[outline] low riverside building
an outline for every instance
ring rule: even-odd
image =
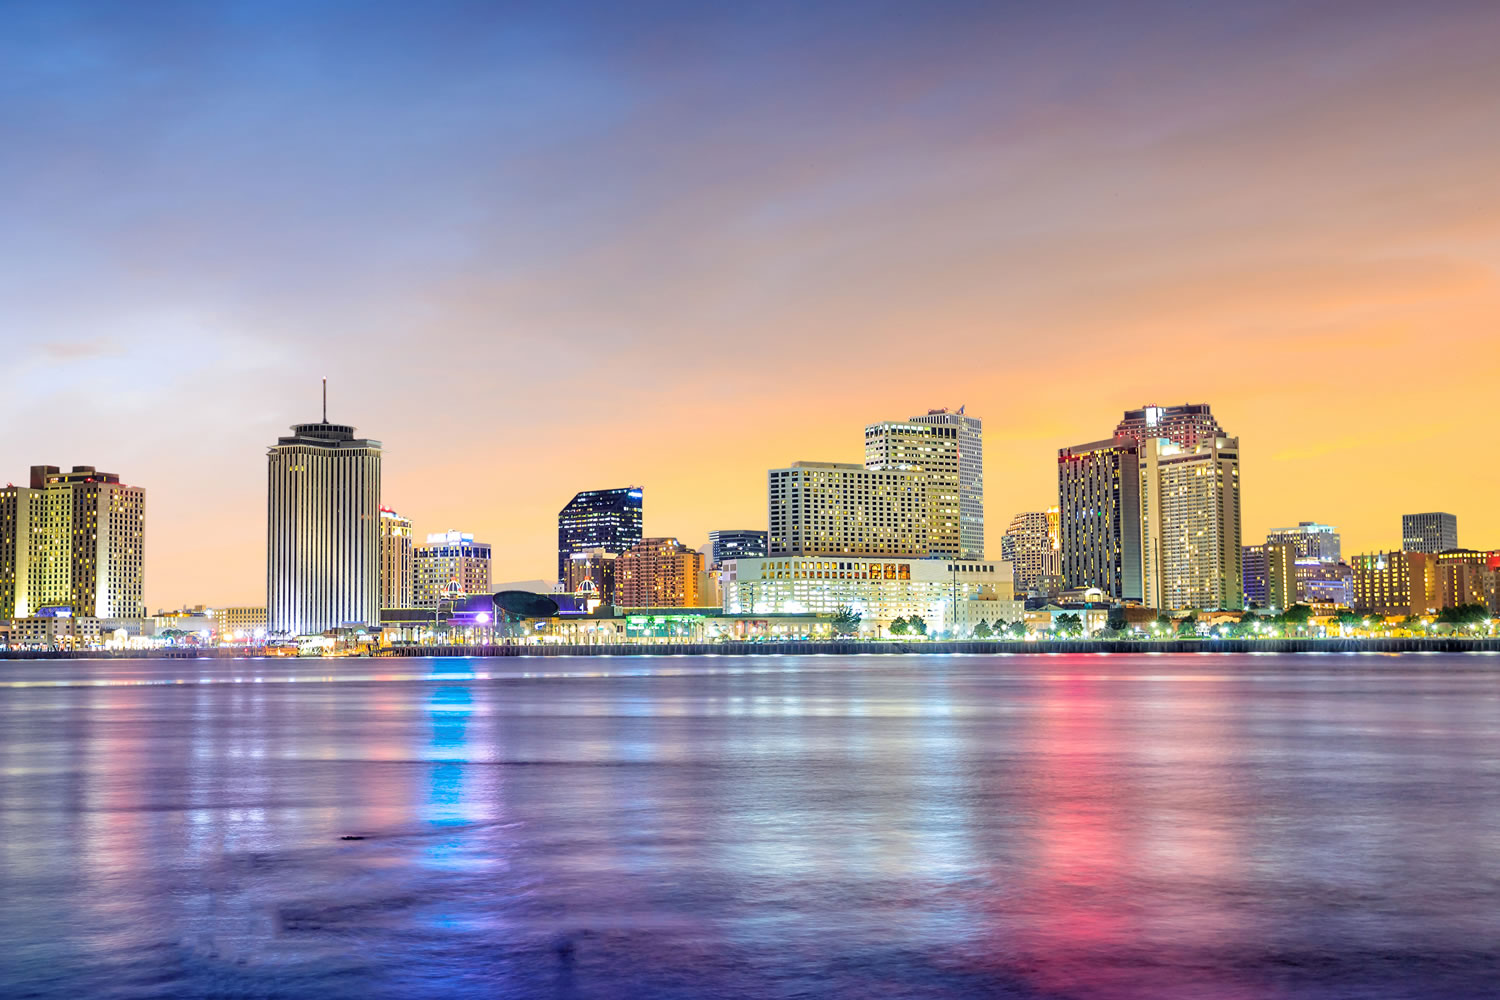
[[[896,618],[920,617],[931,633],[968,630],[982,620],[992,625],[997,621],[1011,622],[1021,618],[1024,603],[1014,600],[1012,566],[1007,562],[820,555],[737,559],[725,562],[722,579],[725,613],[735,615],[807,614],[831,615],[844,606],[861,615],[860,636],[885,636]]]

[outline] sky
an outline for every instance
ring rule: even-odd
[[[645,531],[701,546],[712,527],[765,527],[765,470],[799,460],[862,461],[864,424],[962,404],[984,421],[989,554],[1013,513],[1055,504],[1057,448],[1107,437],[1125,408],[1205,401],[1241,444],[1245,541],[1302,519],[1339,525],[1346,553],[1398,546],[1402,512],[1453,511],[1463,545],[1500,548],[1500,465],[1493,442],[1500,349],[1500,5],[1490,2],[1199,2],[615,4],[163,2],[83,4],[11,0],[0,9],[0,481],[24,482],[30,464],[93,465],[147,488],[147,605],[264,603],[265,449],[293,423],[318,419],[320,377],[329,378],[329,417],[385,444],[383,499],[425,532],[468,530],[494,545],[496,581],[547,577],[555,563],[556,513],[577,490],[632,484],[645,488]]]

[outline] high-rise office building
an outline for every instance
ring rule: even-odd
[[[1016,593],[1023,595],[1033,591],[1044,594],[1060,585],[1059,551],[1060,545],[1055,528],[1058,522],[1054,507],[1049,511],[1022,512],[1014,516],[1001,540],[1001,559],[1013,565],[1013,585]]]
[[[959,474],[960,559],[984,560],[985,537],[982,419],[964,414],[966,409],[961,405],[955,413],[944,409],[929,410],[927,414],[912,417],[910,422],[951,428],[957,431]]]
[[[425,544],[415,546],[413,554],[414,574],[414,607],[435,607],[442,601],[464,596],[490,594],[491,576],[491,547],[486,543],[475,541],[472,534],[452,530],[428,535]]]
[[[1438,553],[1458,548],[1456,521],[1455,515],[1439,512],[1402,515],[1402,549],[1411,552]]]
[[[268,629],[274,635],[309,635],[338,626],[378,624],[380,597],[380,528],[379,507],[382,449],[379,441],[355,438],[353,426],[328,423],[325,411],[321,422],[293,425],[293,435],[281,438],[268,450]]]
[[[856,464],[809,462],[797,462],[785,468],[768,471],[768,555],[793,554],[838,554],[922,557],[929,555],[927,486],[924,474],[910,470],[871,470]]]
[[[143,616],[144,489],[121,484],[116,474],[99,472],[92,466],[75,466],[67,473],[54,466],[33,466],[27,487],[7,486],[0,490],[0,617],[28,617],[43,608],[67,608],[74,617],[139,618]]]
[[[1191,609],[1233,609],[1243,607],[1242,545],[1238,439],[1217,436],[1188,447],[1164,438],[1147,438],[1140,447],[1141,471],[1142,562],[1143,600],[1149,606],[1172,611]]]
[[[648,538],[615,559],[615,580],[616,602],[621,607],[694,607],[700,604],[700,574],[703,569],[703,554],[682,544],[676,538]]]
[[[414,543],[411,520],[384,506],[379,509],[380,528],[380,605],[382,609],[411,608],[414,601]]]
[[[1164,438],[1184,447],[1191,448],[1219,437],[1226,436],[1213,416],[1208,404],[1186,404],[1179,406],[1145,406],[1138,409],[1126,411],[1115,431],[1115,438],[1125,437],[1139,445],[1150,438]]]
[[[739,558],[762,557],[767,554],[767,532],[762,530],[744,529],[721,529],[709,531],[710,562],[709,569],[719,569],[726,560]]]
[[[872,470],[904,470],[918,472],[925,482],[928,501],[928,545],[930,555],[963,558],[961,519],[959,427],[913,422],[887,421],[870,425],[865,428],[865,468]]]
[[[1223,435],[1206,404],[1164,408],[1150,406],[1127,412],[1111,439],[1059,450],[1060,561],[1065,588],[1097,587],[1114,600],[1137,601],[1163,610],[1237,608],[1243,603],[1238,441]]]
[[[1292,546],[1297,561],[1312,559],[1326,563],[1339,563],[1341,559],[1341,539],[1336,527],[1303,520],[1295,527],[1276,529],[1267,534],[1266,544],[1286,544]]]
[[[1247,606],[1281,612],[1292,606],[1297,601],[1297,582],[1295,550],[1285,543],[1242,546],[1242,586]]]
[[[558,580],[566,581],[569,558],[575,553],[599,548],[616,557],[639,544],[643,537],[643,490],[639,487],[627,487],[579,492],[560,512],[558,518]]]
[[[1442,607],[1437,554],[1399,550],[1357,555],[1350,561],[1355,610],[1382,614],[1425,615]]]
[[[1133,441],[1125,438],[1094,442],[1060,450],[1058,459],[1060,566],[1064,588],[1098,587],[1112,600],[1139,602],[1143,599],[1141,481],[1140,447]]]

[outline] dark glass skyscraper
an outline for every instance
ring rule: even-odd
[[[767,555],[767,532],[763,530],[739,530],[721,529],[709,531],[709,539],[711,547],[711,569],[717,569],[727,559],[762,557]]]
[[[632,486],[620,488],[580,492],[560,511],[558,521],[558,580],[566,580],[569,560],[574,553],[598,548],[615,557],[639,544],[643,537],[643,489]]]

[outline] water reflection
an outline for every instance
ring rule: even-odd
[[[499,670],[494,661],[412,661],[385,673],[366,663],[299,665],[240,661],[214,672],[178,662],[24,663],[0,676],[0,878],[9,948],[0,953],[0,993],[43,997],[380,996],[1045,996],[1049,997],[1488,996],[1496,974],[1500,791],[1493,779],[1498,674],[1468,658],[1372,658],[1326,666],[1305,658],[1063,657],[820,659],[551,661],[545,670]]]

